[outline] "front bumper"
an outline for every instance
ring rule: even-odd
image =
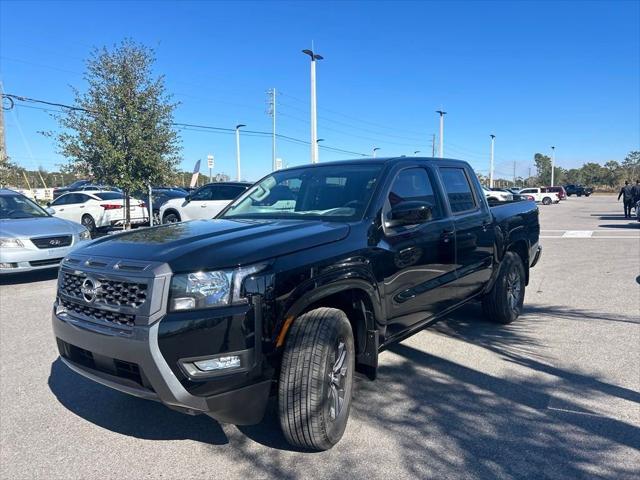
[[[47,249],[40,249],[32,245],[28,245],[23,248],[6,248],[0,249],[0,264],[11,264],[12,266],[7,268],[0,266],[0,274],[17,273],[58,267],[62,259],[73,250],[84,243],[84,241],[79,241],[75,235],[71,246]]]
[[[182,377],[175,365],[171,369],[159,346],[159,331],[162,320],[147,326],[136,325],[127,333],[79,319],[66,313],[58,314],[53,309],[53,328],[63,362],[76,372],[96,382],[134,396],[159,401],[172,408],[191,414],[205,413],[220,421],[237,424],[256,424],[263,418],[272,383],[270,378],[247,371],[238,372],[216,377],[217,386],[228,385],[228,390],[216,388],[213,395],[199,395],[188,390],[185,384],[196,383]],[[251,358],[260,356],[259,352],[249,351]],[[207,392],[207,388],[196,389]],[[206,385],[213,382],[201,382]]]

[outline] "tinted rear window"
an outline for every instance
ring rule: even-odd
[[[457,213],[472,210],[476,208],[476,204],[472,189],[468,179],[463,168],[446,167],[440,169],[444,187],[453,213]]]
[[[102,192],[98,193],[93,194],[102,200],[111,200],[122,199],[124,198],[123,194],[122,194],[118,192]]]

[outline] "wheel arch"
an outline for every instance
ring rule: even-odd
[[[358,279],[351,279],[347,281],[341,281],[325,285],[305,294],[290,306],[285,315],[285,319],[277,336],[277,347],[284,345],[289,328],[295,319],[306,312],[322,307],[335,308],[344,311],[351,324],[356,352],[356,369],[366,374],[371,378],[375,378],[375,374],[377,367],[379,345],[377,323],[382,314],[379,295],[376,289],[367,281]]]

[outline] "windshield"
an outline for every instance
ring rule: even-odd
[[[19,219],[41,217],[49,217],[48,213],[34,202],[24,196],[15,194],[17,195],[0,195],[0,219]]]
[[[226,218],[304,218],[334,221],[349,221],[361,218],[374,190],[382,165],[372,164],[355,165],[335,165],[308,167],[273,173],[247,190],[244,194],[234,201],[221,217]]]

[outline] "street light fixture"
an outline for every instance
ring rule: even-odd
[[[237,177],[237,181],[241,181],[241,173],[240,150],[240,128],[247,126],[244,124],[239,124],[235,126],[236,142],[236,157]]]
[[[313,50],[306,49],[301,51],[310,57],[311,61],[311,110],[310,114],[311,118],[311,163],[317,163],[318,161],[317,126],[317,110],[316,87],[316,61],[324,59],[321,55],[314,53]]]
[[[316,140],[316,145],[318,145],[319,147],[319,143],[324,141],[324,139],[322,138],[320,138]],[[319,161],[319,149],[318,152],[316,154],[316,160]]]
[[[376,158],[377,156],[377,151],[380,150],[380,147],[374,147],[372,153],[373,151],[373,158]]]
[[[414,150],[414,155],[418,155],[416,154],[420,153],[422,152],[420,150],[416,150],[415,152]]]

